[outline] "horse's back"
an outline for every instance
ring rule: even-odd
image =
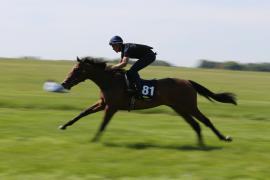
[[[163,99],[166,104],[170,105],[175,102],[183,102],[190,101],[190,98],[186,98],[189,97],[194,97],[191,99],[196,99],[196,95],[197,93],[195,89],[193,88],[191,83],[187,80],[175,78],[165,78],[163,79],[159,79],[157,82],[157,88],[158,92],[157,94]]]
[[[187,80],[175,78],[165,78],[157,80],[157,85],[161,87],[168,88],[168,89],[173,88],[188,89],[192,88],[192,84]]]

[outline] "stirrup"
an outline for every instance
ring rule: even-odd
[[[135,105],[136,99],[134,96],[132,96],[129,103],[129,107],[128,111],[130,112],[130,111],[135,109]]]
[[[128,93],[132,94],[136,94],[137,91],[135,89],[128,87],[127,90]]]
[[[137,94],[136,93],[135,98],[141,100],[145,99],[143,95],[139,94]]]

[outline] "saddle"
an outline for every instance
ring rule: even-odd
[[[127,91],[131,98],[130,101],[130,106],[129,111],[135,108],[135,104],[136,100],[151,100],[155,97],[156,93],[156,87],[157,81],[156,79],[150,80],[140,79],[141,88],[139,89],[129,80],[126,74],[125,75],[125,81],[126,83]]]

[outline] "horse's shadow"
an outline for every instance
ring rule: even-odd
[[[220,150],[223,148],[221,147],[215,146],[211,146],[203,145],[205,146],[193,145],[165,145],[150,143],[122,143],[124,144],[119,143],[105,142],[102,144],[109,147],[117,147],[133,149],[138,150],[143,150],[152,148],[163,149],[171,150],[190,151],[207,151]]]

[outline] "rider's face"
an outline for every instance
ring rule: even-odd
[[[112,45],[113,50],[117,53],[121,51],[121,44],[116,44]]]

